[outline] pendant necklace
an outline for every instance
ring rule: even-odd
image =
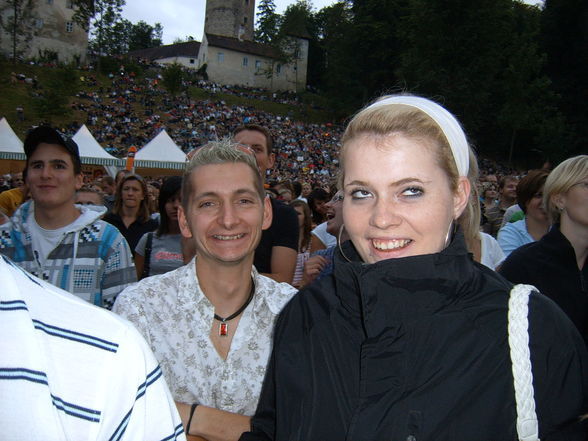
[[[253,297],[255,289],[255,286],[252,279],[251,291],[248,298],[244,304],[234,313],[225,318],[221,317],[215,313],[214,315],[214,319],[219,321],[219,336],[226,337],[228,334],[228,321],[232,320],[241,314],[246,308],[250,303]]]

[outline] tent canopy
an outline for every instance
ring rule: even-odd
[[[135,159],[134,163],[135,167],[140,168],[181,169],[184,169],[186,162],[186,154],[178,147],[164,129],[159,134],[148,143],[135,154]]]
[[[72,138],[77,143],[82,163],[86,164],[101,165],[115,165],[120,166],[124,165],[124,160],[119,159],[111,155],[104,150],[96,140],[85,125],[83,125]]]
[[[23,142],[19,139],[5,118],[3,117],[0,121],[0,159],[10,159],[25,160],[26,158],[24,153]]]

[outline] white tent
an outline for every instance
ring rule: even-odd
[[[186,162],[186,155],[174,142],[164,129],[159,134],[148,143],[135,154],[134,166],[137,168],[179,169],[184,169]]]
[[[4,116],[0,121],[0,159],[7,159],[26,160],[24,152],[23,143],[15,133]]]
[[[85,125],[83,125],[72,138],[78,146],[81,160],[83,164],[102,165],[109,165],[124,166],[124,160],[116,158],[104,150],[96,140]]]

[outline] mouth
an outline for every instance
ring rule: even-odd
[[[389,240],[375,239],[371,240],[372,245],[376,250],[383,251],[399,250],[404,248],[408,246],[413,241],[410,239],[393,239]]]
[[[243,233],[239,234],[231,235],[213,235],[214,238],[218,240],[226,241],[237,240],[242,238],[246,235]]]
[[[326,215],[326,220],[328,221],[333,219],[334,217],[335,219],[335,213],[331,212],[327,212]]]

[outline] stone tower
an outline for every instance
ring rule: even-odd
[[[204,29],[205,33],[235,38],[252,41],[253,37],[255,16],[255,0],[207,0],[206,5],[205,24]]]

